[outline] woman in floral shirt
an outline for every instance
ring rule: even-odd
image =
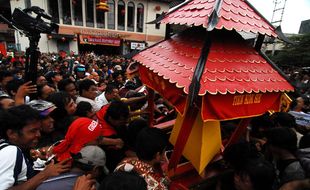
[[[160,129],[154,128],[144,128],[139,133],[137,137],[136,146],[136,151],[137,157],[125,159],[117,166],[116,171],[125,171],[129,172],[133,171],[137,173],[144,178],[148,186],[148,190],[168,190],[168,188],[170,181],[163,171],[161,165],[162,163],[167,161],[164,152],[165,148],[167,145],[167,140],[165,135]]]

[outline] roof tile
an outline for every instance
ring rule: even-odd
[[[200,82],[201,87],[198,95],[213,94],[231,94],[249,92],[264,92],[293,91],[293,87],[261,56],[250,46],[243,40],[241,36],[234,32],[224,31],[211,31],[212,43],[204,71]],[[183,88],[184,93],[188,93],[193,74],[200,55],[206,33],[205,29],[199,28],[192,28],[188,30],[141,52],[132,58],[149,68],[152,71],[175,85],[179,88]]]
[[[230,30],[234,29],[240,32],[240,31],[256,33],[265,34],[270,36],[277,37],[277,35],[275,32],[275,28],[256,12],[251,7],[245,0],[223,0],[222,4],[221,9],[219,13],[219,21],[215,28],[220,29],[224,28]],[[201,25],[206,28],[208,24],[208,20],[213,10],[216,0],[192,0],[187,4],[171,13],[170,13],[162,20],[162,24],[163,23],[199,26]]]

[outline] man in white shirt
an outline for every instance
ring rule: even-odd
[[[1,122],[0,135],[1,139],[0,144],[0,189],[20,190],[18,189],[27,190],[34,189],[42,182],[46,179],[52,176],[56,176],[63,172],[67,171],[70,167],[70,165],[64,162],[57,164],[48,165],[44,170],[36,175],[34,175],[30,158],[25,155],[30,155],[29,150],[36,147],[37,144],[40,137],[40,132],[41,124],[39,118],[39,114],[37,111],[26,105],[22,105],[1,111],[0,116],[0,124]]]
[[[101,106],[96,103],[95,100],[95,99],[97,95],[97,87],[95,83],[92,80],[88,79],[84,79],[86,80],[81,80],[79,83],[79,91],[80,95],[81,96],[77,97],[76,104],[83,101],[88,102],[92,105],[92,108],[94,112],[96,112],[100,110]]]
[[[106,89],[102,94],[95,98],[95,101],[98,107],[100,107],[100,108],[108,104],[111,100],[116,99],[116,100],[120,100],[120,96],[119,96],[117,87],[111,84],[108,84]]]

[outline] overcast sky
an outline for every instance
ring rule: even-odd
[[[298,33],[301,21],[310,19],[310,0],[287,0],[285,8],[281,26],[284,33]],[[274,0],[248,0],[264,17],[270,21],[271,21],[273,13],[274,5]],[[277,8],[283,7],[284,0],[277,0],[278,4]],[[273,20],[279,20],[280,18],[280,11],[275,14],[275,19]]]

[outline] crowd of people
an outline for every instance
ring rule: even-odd
[[[118,56],[99,56],[92,53],[76,55],[42,54],[37,65],[38,75],[36,81],[24,81],[25,57],[0,57],[0,138],[0,189],[47,190],[51,189],[76,190],[108,190],[183,189],[168,178],[166,168],[168,161],[165,151],[172,146],[168,143],[168,136],[163,130],[148,127],[150,116],[147,99],[147,88],[142,84],[138,74],[138,62]],[[214,161],[211,166],[218,173],[217,178],[208,184],[208,189],[266,190],[285,189],[301,189],[310,187],[310,147],[309,122],[296,117],[309,115],[309,71],[304,70],[296,72],[289,71],[289,77],[294,79],[294,84],[300,91],[292,96],[293,101],[289,112],[267,113],[251,120],[247,134],[237,143],[227,147],[219,161]],[[154,123],[172,119],[176,116],[172,106],[157,93],[154,102]],[[225,121],[220,123],[223,142],[229,138],[237,126],[237,121]]]

